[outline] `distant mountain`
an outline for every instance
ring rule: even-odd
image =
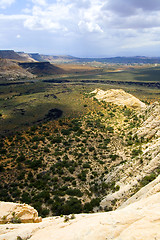
[[[17,52],[18,54],[19,55],[24,58],[25,58],[25,61],[28,62],[36,62],[37,60],[36,61],[33,57],[32,59],[32,55],[31,57],[30,54],[22,52]]]
[[[94,62],[116,64],[160,64],[160,57],[147,57],[143,56],[125,57],[121,57],[101,58],[80,58],[68,55],[47,55],[36,53],[32,53],[16,52],[13,50],[0,50],[0,58],[7,59],[11,59],[16,61],[25,62],[45,62],[58,63],[85,63],[90,62],[90,63]]]
[[[10,59],[18,61],[25,61],[28,59],[26,57],[22,56],[21,56],[13,50],[0,50],[0,58],[6,59]]]
[[[79,58],[73,57],[74,56],[64,55],[58,55],[60,56],[54,55],[41,55],[44,60],[55,63],[64,63],[77,62]]]
[[[39,62],[42,62],[47,61],[42,57],[44,56],[38,53],[28,53],[29,56],[35,60]]]
[[[95,61],[98,62],[107,63],[124,64],[153,64],[160,63],[160,57],[147,57],[139,56],[137,57],[120,57],[104,58],[77,58],[77,61],[80,62],[91,62]]]
[[[24,69],[20,66],[19,66],[17,62],[13,62],[12,60],[8,59],[4,59],[0,58],[0,81],[6,81],[6,79],[9,80],[13,80],[25,78],[33,78],[34,76],[33,74],[27,71],[27,69]]]
[[[48,61],[54,63],[78,63],[95,62],[106,63],[125,64],[153,64],[160,63],[160,57],[147,57],[143,56],[127,57],[120,57],[102,58],[80,58],[67,55],[48,55],[34,54],[30,54],[31,57],[38,61]]]

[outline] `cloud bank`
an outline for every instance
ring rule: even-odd
[[[0,8],[4,9],[8,7],[16,1],[14,0],[0,0]]]
[[[81,48],[81,51],[87,52],[88,55],[94,50],[99,55],[111,53],[116,54],[129,52],[133,55],[135,48],[135,54],[139,51],[147,51],[147,46],[153,50],[160,46],[159,44],[160,24],[160,1],[158,0],[107,0],[53,0],[27,0],[20,12],[12,14],[1,14],[0,18],[6,26],[10,20],[14,21],[17,28],[20,27],[23,32],[29,32],[36,36],[36,35],[40,36],[45,33],[47,40],[47,36],[52,38],[58,48],[58,42],[62,44],[61,48],[67,49],[64,45],[68,44],[68,51],[70,50],[72,45],[73,52],[76,52],[76,48]],[[19,1],[9,0],[7,1],[3,0],[0,3],[0,8],[6,8]],[[81,47],[75,44],[81,44]],[[49,39],[47,43],[51,43]],[[90,50],[86,47],[89,46]],[[79,55],[79,50],[77,52]]]

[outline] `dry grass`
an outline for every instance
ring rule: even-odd
[[[82,72],[86,72],[91,71],[99,70],[100,68],[93,67],[89,65],[85,64],[86,65],[82,64],[60,64],[58,65],[54,65],[61,68],[66,71],[70,73]]]

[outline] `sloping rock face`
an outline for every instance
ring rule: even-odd
[[[42,223],[32,224],[19,224],[0,225],[0,240],[15,240],[19,239],[42,240],[100,240],[110,239],[115,240],[144,240],[160,239],[160,219],[159,215],[160,211],[160,193],[158,192],[152,195],[145,196],[137,201],[130,204],[121,209],[112,212],[91,214],[83,214],[75,215],[75,219],[64,222],[64,218],[59,217],[55,217],[43,219]]]
[[[156,102],[143,109],[138,113],[143,119],[143,121],[138,129],[134,127],[133,133],[133,137],[138,136],[139,141],[139,145],[134,144],[130,149],[131,152],[134,148],[135,150],[138,145],[141,152],[139,155],[135,156],[130,155],[130,159],[127,159],[126,163],[123,165],[116,166],[113,171],[110,172],[105,179],[106,183],[110,182],[113,178],[120,187],[119,191],[113,192],[106,195],[101,202],[101,207],[104,208],[114,207],[114,209],[121,205],[137,191],[137,189],[141,188],[144,183],[141,183],[145,177],[155,177],[159,174],[160,162],[160,103]],[[113,207],[112,202],[116,202]]]
[[[135,108],[145,109],[146,105],[138,99],[137,98],[121,89],[113,89],[105,91],[104,91],[100,89],[97,89],[93,91],[92,90],[91,94],[95,94],[95,98],[100,101],[105,101],[110,103],[114,103],[114,104],[126,106],[131,107],[137,109]]]
[[[136,158],[132,158],[123,166],[119,166],[113,171],[109,177],[112,179],[116,176],[120,177],[118,183],[120,186],[120,190],[116,192],[108,194],[107,196],[102,199],[101,205],[104,209],[105,206],[110,207],[112,201],[116,201],[118,207],[120,205],[135,192],[134,190],[139,184],[142,179],[146,176],[148,176],[153,173],[157,173],[157,171],[160,167],[160,105],[157,101],[147,107],[138,114],[144,115],[144,121],[140,127],[136,129],[134,135],[137,135],[140,140],[143,138],[144,139],[141,144],[142,154]],[[122,173],[122,169],[126,173],[124,174]],[[140,163],[141,159],[143,161]],[[138,195],[133,195],[136,196]]]
[[[41,217],[38,217],[38,212],[32,207],[26,204],[20,204],[9,202],[0,202],[0,224],[3,224],[11,222],[14,223],[37,223],[41,221],[42,221]]]
[[[154,102],[154,103],[147,107],[145,111],[144,110],[145,120],[142,126],[138,129],[137,133],[138,137],[142,137],[150,139],[154,136],[156,137],[160,137],[160,104],[158,102]]]
[[[137,202],[144,199],[144,200],[149,197],[160,192],[160,174],[157,178],[150,183],[146,185],[146,186],[141,189],[135,194],[131,197],[124,203],[119,207],[119,209],[123,208],[135,202]]]

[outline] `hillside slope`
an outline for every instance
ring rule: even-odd
[[[26,62],[24,63],[19,63],[20,66],[33,74],[40,76],[43,75],[47,75],[62,74],[66,72],[62,69],[53,65],[48,62],[34,62],[30,63]]]
[[[24,78],[28,77],[29,78],[33,78],[34,76],[34,75],[21,67],[15,62],[12,62],[12,60],[9,60],[0,58],[0,80],[6,80],[4,79],[11,80],[12,80],[20,78]]]
[[[9,59],[19,61],[26,61],[27,59],[27,57],[23,56],[20,55],[13,50],[0,50],[0,58],[7,59]]]
[[[44,116],[44,123],[40,117],[38,123],[34,126],[28,127],[27,131],[18,132],[7,137],[2,137],[0,144],[0,176],[1,184],[0,199],[4,201],[18,201],[27,203],[36,208],[42,217],[56,215],[75,213],[115,210],[139,190],[157,177],[160,171],[160,150],[159,127],[158,117],[160,116],[159,107],[159,103],[146,106],[145,110],[138,109],[97,100],[92,94],[81,94],[78,99],[68,88],[67,97],[62,99],[75,103],[74,108],[82,107],[83,114],[75,118],[73,113],[68,117],[52,121],[55,109],[50,109]],[[60,95],[58,90],[53,88],[51,92],[42,92],[39,99],[46,99],[46,97],[53,97],[58,103],[64,92]],[[141,136],[137,135],[142,127],[148,129],[148,124],[152,125],[152,130],[156,129],[151,138]],[[20,115],[25,117],[27,109],[21,104]],[[5,114],[1,113],[1,124],[5,119]],[[22,95],[17,102],[23,99]],[[31,100],[30,105],[34,104]],[[28,98],[32,100],[31,95]],[[156,124],[153,122],[157,119]]]
[[[29,53],[21,52],[17,52],[17,54],[24,58],[25,58],[25,62],[36,62],[38,61],[33,58],[32,57]]]
[[[130,139],[128,143],[132,146],[132,150],[130,158],[130,161],[128,161],[122,166],[118,166],[111,172],[109,176],[107,176],[106,181],[109,181],[110,178],[115,180],[120,186],[120,190],[114,193],[109,194],[101,201],[101,206],[109,206],[112,201],[116,201],[117,206],[118,206],[143,186],[150,182],[159,175],[160,169],[160,106],[158,102],[156,102],[146,107],[146,109],[139,112],[139,116],[140,116],[145,120],[140,124],[139,129],[135,128]],[[137,139],[134,145],[132,141],[133,137]]]

